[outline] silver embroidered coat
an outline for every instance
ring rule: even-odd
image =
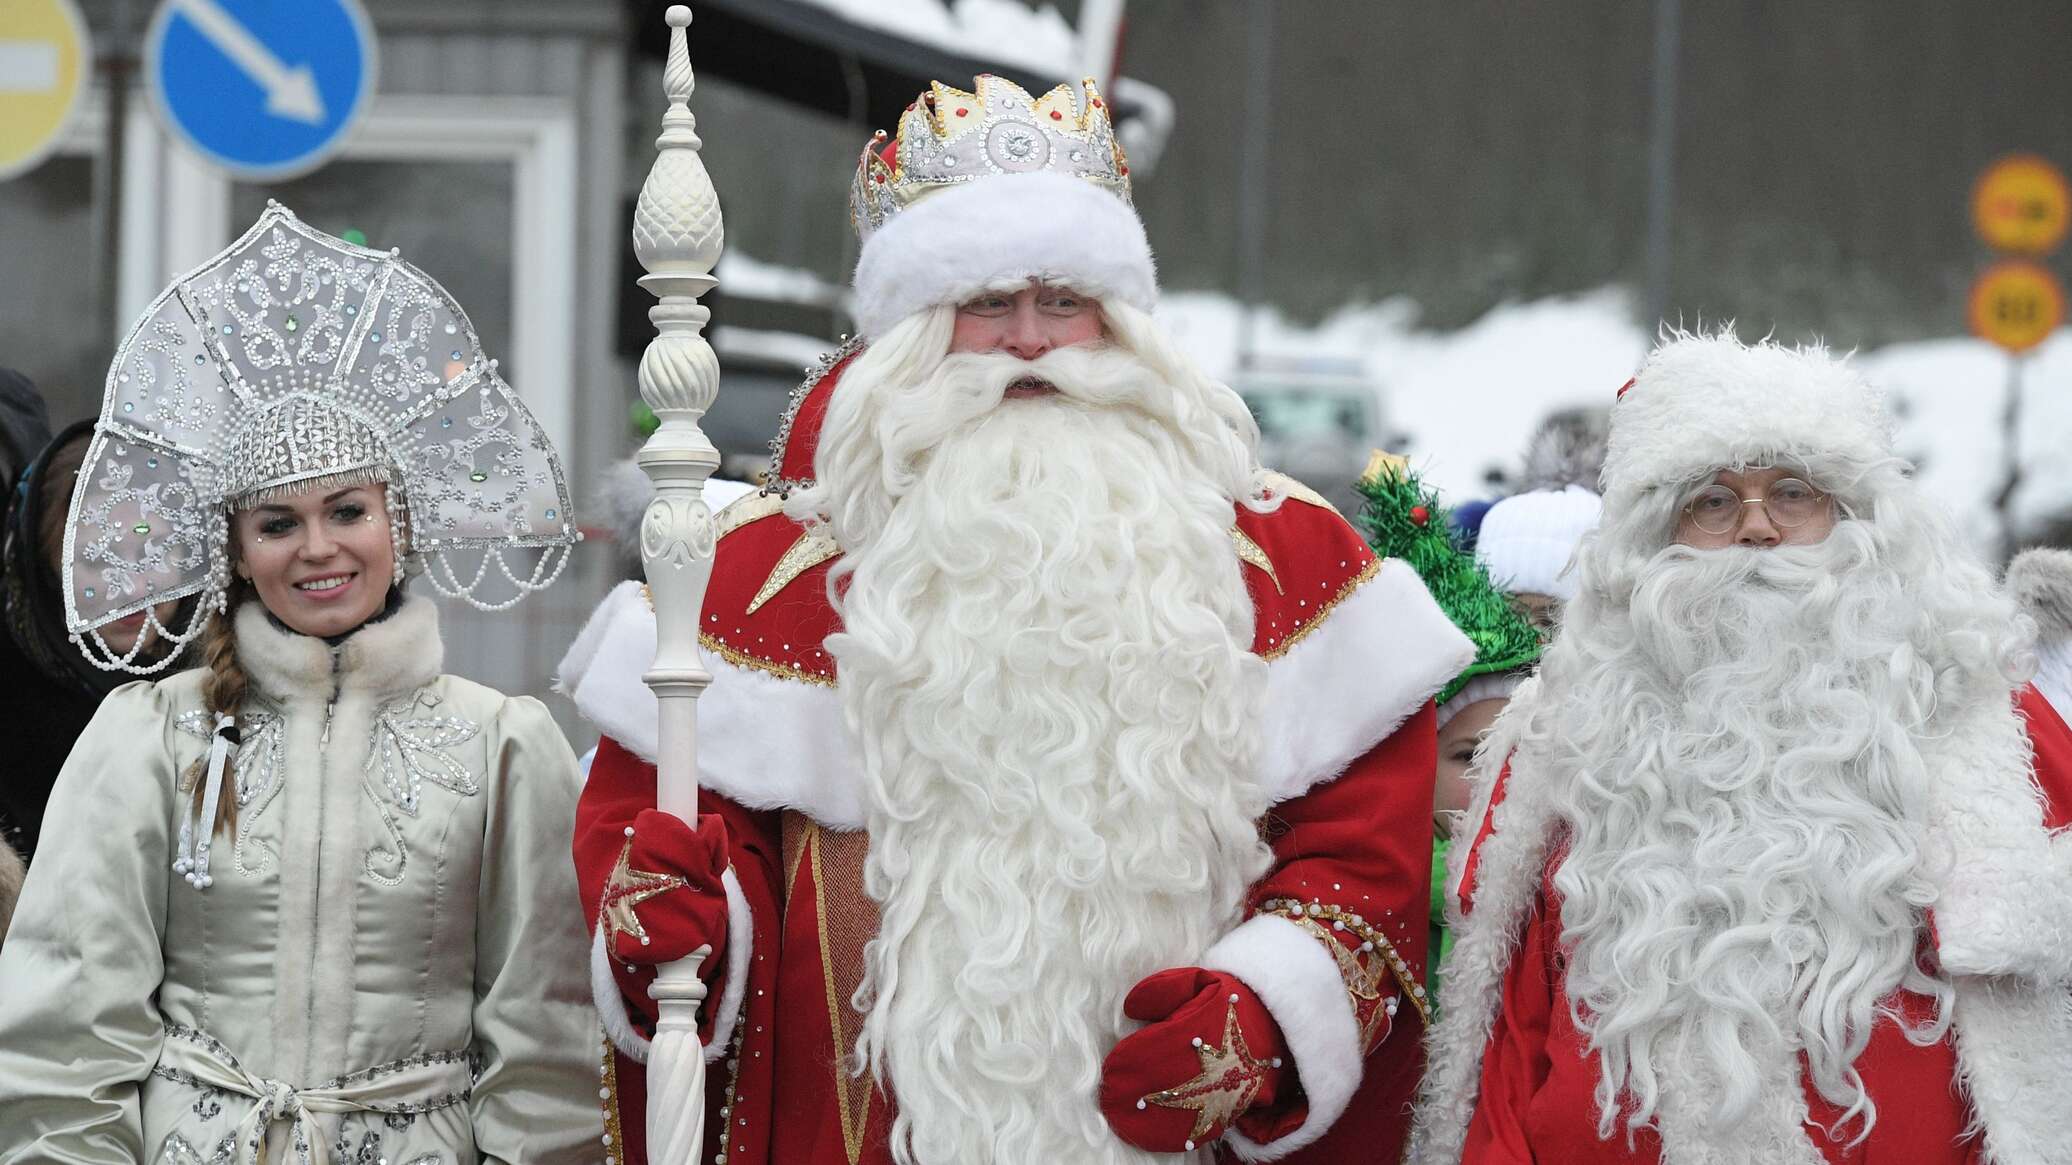
[[[420,597],[336,646],[279,629],[254,602],[237,614],[238,652],[251,682],[236,759],[236,830],[214,840],[210,887],[198,891],[170,868],[192,798],[176,786],[209,743],[198,672],[123,687],[109,696],[67,761],[52,799],[44,836],[0,960],[0,1162],[329,1162],[341,1165],[600,1161],[599,1041],[586,984],[586,946],[569,850],[578,780],[572,754],[543,706],[443,674],[435,608]]]

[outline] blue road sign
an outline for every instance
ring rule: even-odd
[[[376,85],[376,43],[372,26],[358,0],[161,0],[146,37],[145,64],[155,105],[167,130],[232,175],[247,180],[278,180],[315,169],[342,143],[371,98]]]

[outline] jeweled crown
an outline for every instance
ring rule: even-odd
[[[1107,105],[1090,77],[1076,89],[1064,83],[1035,98],[1013,82],[990,74],[980,74],[971,93],[935,82],[902,115],[895,138],[879,130],[862,152],[851,193],[851,222],[859,237],[866,238],[910,204],[934,191],[991,176],[1049,171],[1086,179],[1130,202],[1129,166],[1113,129]]]

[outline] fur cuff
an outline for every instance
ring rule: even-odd
[[[1212,946],[1200,963],[1204,968],[1233,974],[1258,996],[1280,1027],[1310,1106],[1305,1122],[1271,1143],[1255,1143],[1233,1130],[1224,1138],[1240,1161],[1276,1161],[1319,1140],[1342,1115],[1362,1080],[1363,1068],[1358,1027],[1336,962],[1314,937],[1283,918],[1262,915],[1248,920]]]
[[[1006,281],[1041,280],[1064,285],[1096,299],[1115,299],[1149,313],[1156,304],[1156,271],[1142,224],[1128,202],[1088,181],[1051,172],[988,177],[930,194],[890,219],[865,242],[853,279],[858,332],[876,339],[913,313],[938,304],[954,304]]]
[[[745,995],[753,937],[753,922],[748,902],[732,867],[723,872],[722,882],[729,905],[727,966],[711,1039],[703,1049],[706,1062],[716,1062],[728,1049],[740,1016]],[[610,967],[604,939],[605,927],[597,926],[593,934],[590,971],[594,1006],[613,1047],[630,1059],[645,1064],[649,1058],[652,1042],[640,1036],[620,995],[620,989]]]

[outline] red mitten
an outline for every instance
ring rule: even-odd
[[[1141,981],[1123,1002],[1125,1015],[1150,1025],[1122,1039],[1104,1061],[1099,1105],[1116,1136],[1139,1149],[1160,1153],[1187,1152],[1218,1138],[1249,1110],[1274,1105],[1284,1087],[1286,1046],[1277,1023],[1251,989],[1230,975],[1198,968],[1164,970]]]
[[[703,944],[712,948],[700,968],[702,978],[711,979],[723,965],[729,911],[721,877],[729,865],[727,832],[718,814],[700,815],[695,829],[670,813],[645,808],[626,831],[626,843],[603,889],[600,921],[612,954],[620,963],[661,964],[681,958]]]

